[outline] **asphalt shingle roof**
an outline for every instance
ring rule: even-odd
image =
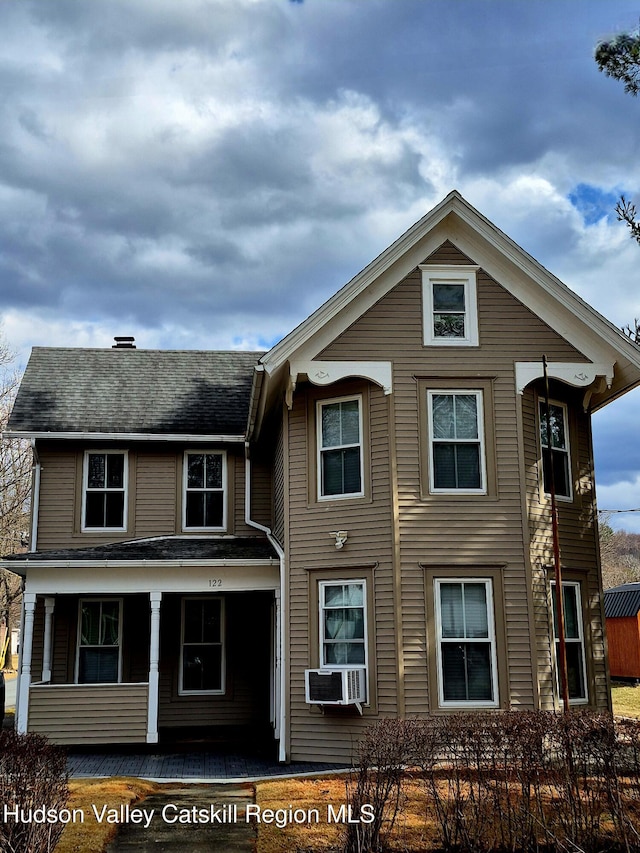
[[[265,538],[253,537],[236,538],[232,537],[213,538],[209,537],[162,537],[155,539],[135,540],[81,548],[71,548],[21,553],[5,556],[3,560],[14,562],[67,561],[119,561],[130,560],[134,562],[172,560],[256,560],[277,559],[277,555],[271,544]]]
[[[619,618],[623,617],[636,616],[640,609],[640,583],[629,583],[604,591],[604,600],[605,616],[608,618]]]
[[[8,425],[8,431],[24,432],[148,433],[209,435],[245,434],[254,366],[263,352],[170,351],[127,349],[34,348],[23,378]]]

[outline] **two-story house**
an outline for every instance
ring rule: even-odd
[[[555,474],[565,610],[570,702],[596,709],[610,707],[590,429],[591,413],[640,383],[640,349],[476,211],[454,191],[268,353],[158,352],[118,345],[112,350],[34,349],[5,437],[32,439],[35,457],[31,551],[2,563],[26,577],[17,723],[20,731],[39,731],[62,743],[149,743],[246,727],[278,741],[280,759],[349,761],[354,743],[368,723],[382,716],[420,716],[471,709],[559,708],[549,486],[551,467]],[[542,357],[549,361],[551,442],[548,447]]]

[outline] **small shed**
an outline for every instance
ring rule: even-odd
[[[604,591],[604,603],[608,644],[610,673],[613,678],[640,679],[640,583],[628,583]]]

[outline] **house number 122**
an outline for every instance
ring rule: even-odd
[[[221,587],[223,582],[221,578],[210,578],[209,581],[209,588],[214,588]]]

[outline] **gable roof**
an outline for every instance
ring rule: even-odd
[[[604,591],[604,606],[606,618],[617,618],[635,616],[640,612],[640,583],[628,583],[623,585],[613,588]]]
[[[269,394],[271,386],[284,382],[288,364],[307,364],[448,239],[520,301],[594,363],[616,364],[615,378],[611,387],[602,389],[593,395],[591,408],[596,409],[640,383],[640,348],[468,203],[455,189],[441,202],[408,230],[340,290],[277,344],[261,360],[267,377],[261,380],[264,394]]]
[[[9,437],[22,436],[48,437],[80,435],[84,437],[110,435],[141,437],[196,437],[242,439],[245,435],[254,366],[262,352],[165,351],[133,349],[34,348],[19,389],[5,435]]]

